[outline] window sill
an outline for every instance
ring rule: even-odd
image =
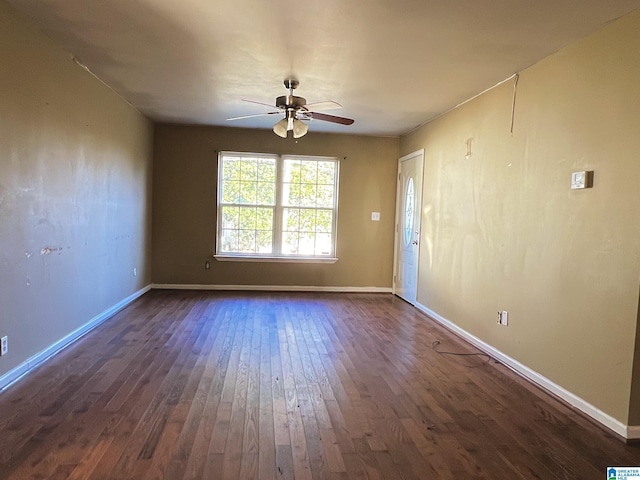
[[[303,257],[281,256],[262,256],[240,255],[214,255],[214,257],[217,261],[232,262],[244,262],[289,263],[326,263],[331,264],[337,262],[339,258],[333,257]]]

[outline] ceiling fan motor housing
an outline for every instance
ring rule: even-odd
[[[291,95],[284,96],[280,96],[276,98],[276,107],[282,109],[293,108],[297,110],[303,107],[306,103],[306,99],[302,97]]]

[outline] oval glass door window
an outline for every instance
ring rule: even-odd
[[[410,177],[408,181],[405,196],[405,202],[404,235],[404,241],[405,245],[409,245],[411,241],[413,228],[414,216],[414,204],[415,200],[414,189],[414,183],[412,178]]]

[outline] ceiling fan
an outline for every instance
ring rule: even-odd
[[[288,95],[280,96],[276,98],[275,105],[271,105],[266,103],[243,99],[243,101],[266,106],[278,109],[264,113],[229,118],[226,120],[231,121],[262,116],[278,114],[284,114],[284,118],[276,123],[273,128],[274,133],[283,138],[286,138],[289,131],[293,131],[293,138],[299,138],[305,135],[308,130],[308,125],[302,120],[320,120],[345,125],[350,125],[354,123],[353,119],[322,113],[318,111],[342,108],[339,103],[332,101],[327,101],[307,104],[305,98],[292,94],[299,84],[298,80],[292,79],[285,79],[284,84],[289,91]]]

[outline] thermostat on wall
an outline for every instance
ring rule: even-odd
[[[593,185],[593,171],[582,171],[578,172],[573,172],[571,178],[571,189],[580,189],[591,188]]]

